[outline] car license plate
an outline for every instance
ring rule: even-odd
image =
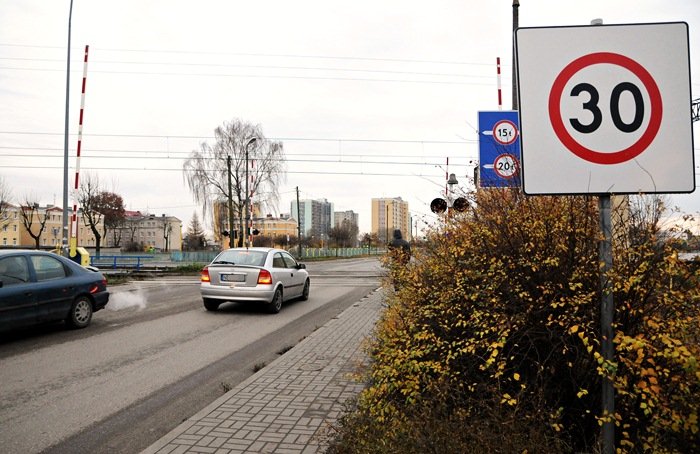
[[[243,274],[221,274],[220,279],[223,282],[244,282],[245,280],[245,275]]]

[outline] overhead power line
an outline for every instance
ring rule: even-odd
[[[381,62],[411,63],[430,64],[457,65],[493,66],[493,63],[489,63],[458,61],[438,60],[406,59],[392,58],[345,56],[319,55],[291,54],[261,53],[243,52],[226,52],[201,50],[193,51],[186,50],[130,49],[104,48],[92,48],[98,51],[153,54],[154,53],[170,54],[191,55],[200,56],[204,55],[221,56],[235,56],[275,58],[323,59],[328,60],[366,61]],[[53,49],[64,51],[66,47],[56,46],[32,45],[8,43],[0,43],[0,46],[26,48]]]
[[[310,137],[266,137],[267,140],[280,141],[318,141],[341,142],[361,142],[384,143],[426,144],[460,144],[472,142],[477,141],[464,139],[458,141],[452,140],[413,140],[391,139],[361,138],[344,138]],[[189,135],[168,134],[170,135],[111,133],[94,133],[92,134],[84,134],[83,137],[112,137],[135,138],[151,138],[174,139],[214,139],[214,136]],[[63,132],[31,131],[4,131],[0,130],[0,134],[35,135],[48,135],[63,136]]]
[[[374,172],[356,171],[358,172],[338,171],[321,171],[299,170],[297,171],[286,171],[287,174],[329,175],[369,176],[406,177],[444,178],[444,173],[434,174],[398,173]],[[140,171],[151,172],[155,171],[172,172],[182,172],[182,168],[160,168],[144,167],[140,168],[134,167],[96,167],[82,166],[80,171],[124,171],[133,172]],[[0,165],[0,168],[19,169],[55,170],[63,167],[57,166],[42,166]]]
[[[335,67],[307,66],[263,65],[230,64],[212,63],[172,62],[134,61],[102,60],[96,59],[90,64],[129,65],[164,66],[199,67],[216,68],[272,69],[279,70],[324,71],[341,72],[349,72],[408,75],[450,77],[485,79],[493,79],[493,76],[489,75],[464,74],[431,72],[409,71],[403,71],[380,69],[347,68]],[[39,59],[19,57],[0,57],[0,60],[35,62],[64,63],[66,61],[59,59]],[[11,67],[6,69],[29,70],[53,70],[53,68],[13,68]],[[103,70],[102,71],[93,69],[92,72],[112,72]]]
[[[308,75],[303,76],[272,74],[233,74],[211,73],[187,73],[183,72],[177,73],[142,71],[117,71],[91,70],[91,74],[126,74],[146,76],[172,76],[195,77],[224,77],[241,78],[274,79],[313,80],[371,82],[405,83],[418,84],[453,85],[468,85],[489,86],[493,83],[479,83],[458,81],[442,80],[400,79],[367,78],[347,77],[314,76]],[[49,69],[0,67],[3,70],[33,71],[56,72],[66,72],[62,69]]]

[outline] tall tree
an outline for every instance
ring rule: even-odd
[[[191,220],[188,226],[184,242],[186,250],[196,250],[203,249],[206,245],[206,240],[203,228],[200,222],[196,212],[194,212]]]
[[[196,203],[201,203],[204,217],[213,210],[214,202],[231,201],[232,209],[240,220],[245,209],[246,174],[249,195],[263,206],[277,206],[279,199],[278,188],[284,177],[285,160],[282,142],[265,139],[261,126],[235,119],[215,128],[215,141],[213,145],[203,142],[198,150],[193,151],[183,165],[184,176]],[[239,246],[244,238],[244,223],[240,222]],[[231,189],[229,192],[229,161],[230,165]]]
[[[86,174],[80,185],[78,196],[78,202],[82,212],[83,221],[85,226],[90,228],[95,238],[95,246],[96,254],[99,255],[101,247],[101,239],[106,236],[109,229],[115,229],[121,225],[125,218],[125,210],[122,197],[112,192],[106,191],[103,188],[98,177],[93,174]],[[102,231],[99,229],[100,223],[102,223]]]
[[[96,253],[99,257],[102,234],[98,226],[105,216],[97,210],[98,202],[98,197],[101,191],[99,179],[96,175],[87,174],[80,184],[78,200],[79,205],[82,211],[82,216],[85,226],[90,228],[95,238],[95,247]]]
[[[103,228],[103,238],[107,238],[109,230],[116,231],[122,227],[126,218],[126,213],[122,197],[115,193],[107,191],[103,191],[98,194],[94,204],[94,209],[102,213],[104,217]]]
[[[117,248],[120,248],[126,227],[126,223],[125,221],[112,230],[113,246]]]
[[[40,209],[39,204],[33,196],[26,196],[24,204],[20,207],[20,213],[22,224],[29,234],[34,240],[36,249],[40,249],[40,238],[46,226],[48,218],[48,213],[45,208],[44,210]]]
[[[359,231],[357,224],[345,218],[338,226],[332,228],[329,232],[329,236],[334,242],[336,247],[352,247],[356,245]]]
[[[372,254],[371,253],[371,249],[373,243],[375,247],[375,249],[379,242],[379,237],[377,232],[373,232],[371,233],[363,233],[361,237],[361,241],[362,245],[366,245],[368,248],[368,253]]]
[[[163,229],[164,247],[164,251],[168,253],[169,249],[170,240],[172,233],[172,226],[168,219],[164,217],[163,222]]]

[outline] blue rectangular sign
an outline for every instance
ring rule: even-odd
[[[520,141],[518,111],[482,111],[478,113],[479,141],[479,187],[485,188],[490,187],[520,187]]]

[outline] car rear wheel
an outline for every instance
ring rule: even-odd
[[[70,327],[78,329],[87,327],[91,320],[93,312],[92,304],[90,300],[87,296],[81,296],[76,298],[71,307],[70,312],[66,321]]]
[[[281,288],[277,288],[274,295],[272,302],[267,305],[268,312],[275,314],[280,312],[283,300],[283,296]]]
[[[301,297],[300,298],[301,301],[305,301],[308,300],[309,296],[310,288],[310,281],[308,278],[305,282]]]
[[[216,311],[218,308],[220,304],[219,302],[213,299],[207,298],[203,298],[203,302],[204,306],[207,311]]]

